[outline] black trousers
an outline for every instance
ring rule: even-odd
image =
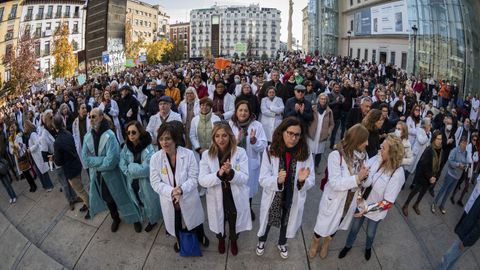
[[[287,242],[286,234],[287,228],[287,222],[285,222],[285,221],[287,217],[286,213],[290,212],[285,209],[283,209],[282,212],[281,221],[280,232],[279,236],[278,245],[285,245]],[[267,225],[265,233],[263,236],[259,237],[259,241],[264,242],[266,242],[268,236],[269,230],[270,232],[271,226],[269,225]]]
[[[118,208],[106,184],[107,183],[102,183],[101,186],[102,191],[101,189],[102,198],[105,202],[106,203],[109,210],[111,216],[114,221],[120,221],[120,216],[118,210]]]
[[[417,193],[419,193],[419,194],[417,198],[416,204],[419,204],[421,201],[423,197],[430,187],[429,185],[425,186],[427,185],[416,184],[410,193],[405,203],[406,207]]]
[[[180,246],[180,231],[186,231],[186,228],[183,228],[182,221],[182,217],[181,210],[175,210],[175,235]],[[203,239],[205,235],[203,224],[201,224],[196,227],[190,231],[195,233],[200,243],[203,243]]]
[[[37,188],[37,186],[32,175],[31,174],[29,170],[25,171],[22,171],[22,174],[26,179],[29,185],[32,190],[36,190]]]

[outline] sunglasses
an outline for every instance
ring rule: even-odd
[[[91,115],[90,114],[89,119],[95,119],[98,117],[94,115]]]
[[[129,131],[127,131],[126,134],[129,135],[136,135],[137,133],[137,131],[133,130]]]
[[[305,93],[305,91],[303,90],[295,90],[296,92],[301,93]]]

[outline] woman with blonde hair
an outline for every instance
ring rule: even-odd
[[[361,124],[356,124],[349,129],[344,137],[336,146],[336,150],[330,153],[328,160],[328,181],[325,186],[319,206],[319,210],[314,230],[314,234],[309,252],[309,257],[314,258],[320,245],[320,241],[323,240],[320,253],[321,259],[326,258],[328,252],[328,248],[334,234],[339,230],[347,230],[352,219],[356,204],[355,198],[358,197],[359,188],[369,175],[369,168],[364,164],[367,159],[366,148],[368,144],[369,131]]]
[[[225,121],[215,122],[211,135],[212,143],[209,149],[203,152],[200,163],[199,176],[199,184],[207,189],[206,202],[210,230],[216,234],[219,240],[218,249],[220,254],[225,253],[225,224],[228,220],[229,228],[229,235],[231,252],[234,256],[238,254],[237,238],[239,232],[251,230],[252,226],[249,201],[248,172],[248,160],[246,152],[243,148],[237,146],[237,142],[228,122]]]
[[[396,136],[389,134],[382,145],[380,153],[368,161],[367,165],[370,169],[370,174],[367,180],[362,184],[362,196],[357,196],[357,208],[345,246],[339,254],[340,259],[346,256],[355,241],[357,235],[362,226],[363,222],[367,219],[366,235],[367,237],[365,251],[365,258],[368,262],[371,256],[371,249],[378,225],[386,216],[389,208],[393,206],[398,195],[405,181],[403,169],[401,165],[404,158],[404,146],[401,139]]]

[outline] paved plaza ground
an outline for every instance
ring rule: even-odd
[[[322,175],[317,175],[317,185],[308,192],[302,228],[293,239],[289,240],[289,258],[285,260],[281,259],[276,248],[278,230],[272,229],[266,247],[266,253],[260,258],[254,253],[257,240],[258,220],[254,222],[253,230],[239,235],[239,254],[233,257],[229,252],[221,255],[217,252],[217,240],[206,224],[206,231],[211,243],[209,247],[203,251],[203,257],[195,258],[184,258],[173,252],[174,238],[166,235],[165,228],[162,223],[149,233],[135,233],[133,226],[122,223],[117,233],[110,233],[111,218],[106,212],[90,220],[84,220],[84,214],[78,211],[82,204],[77,204],[75,211],[70,211],[57,182],[54,191],[48,193],[41,189],[34,193],[29,193],[26,181],[15,182],[14,186],[18,197],[17,204],[9,205],[5,190],[0,187],[0,269],[153,269],[206,269],[210,270],[223,269],[233,270],[240,269],[287,269],[291,270],[310,269],[410,269],[432,269],[440,262],[442,254],[448,249],[457,236],[452,232],[464,209],[448,202],[446,208],[447,214],[432,214],[428,208],[433,199],[428,193],[421,204],[421,216],[416,215],[411,209],[408,219],[401,214],[401,205],[408,195],[409,189],[402,191],[395,206],[389,212],[385,220],[380,223],[373,247],[372,258],[367,262],[364,258],[365,232],[361,231],[353,248],[346,258],[340,260],[336,257],[344,245],[348,232],[342,231],[338,232],[332,243],[329,255],[324,261],[317,257],[310,261],[307,256],[307,251],[310,244],[321,195],[318,185]],[[457,266],[459,270],[480,269],[480,247],[478,243],[466,253]],[[260,193],[254,200],[254,209],[258,217],[260,200]],[[323,172],[326,165],[325,157],[319,171]]]

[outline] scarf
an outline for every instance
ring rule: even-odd
[[[442,153],[443,155],[442,147],[437,147],[433,144],[432,143],[433,160],[432,165],[432,169],[433,175],[437,175],[440,170],[441,161]]]
[[[324,113],[327,107],[327,106],[326,104],[323,108],[320,104],[321,103],[318,103],[317,108],[318,113],[321,115]]]
[[[205,115],[201,113],[199,115],[199,121],[197,127],[197,134],[199,143],[199,147],[202,149],[207,149],[210,147],[211,143],[211,135],[213,128],[210,122],[211,122],[212,111],[209,112],[209,113]]]
[[[212,111],[223,114],[224,112],[224,98],[227,93],[226,89],[222,94],[218,94],[215,90],[214,92],[214,96],[213,101]]]
[[[239,131],[239,138],[237,144],[237,146],[241,147],[245,149],[246,149],[247,143],[246,139],[248,135],[248,128],[251,122],[252,122],[252,118],[249,118],[248,120],[242,123],[241,123],[238,121],[235,122],[235,125],[238,127]]]

